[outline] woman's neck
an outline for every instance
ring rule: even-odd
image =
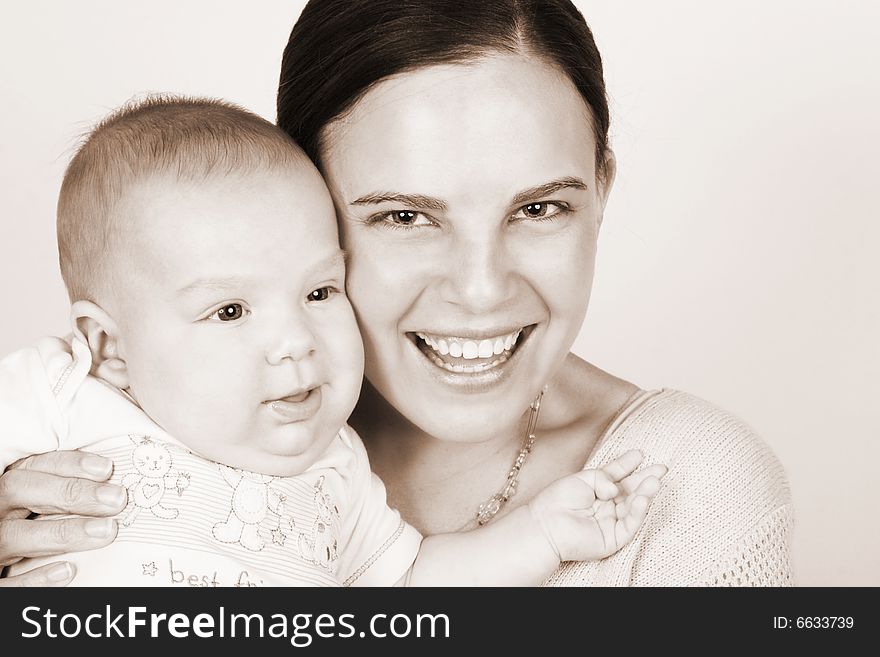
[[[385,482],[389,504],[399,510],[405,519],[426,535],[459,530],[472,523],[479,505],[503,488],[509,470],[521,447],[527,423],[528,408],[518,417],[498,419],[498,424],[484,441],[469,443],[441,440],[421,430],[401,415],[365,380],[360,400],[350,421],[365,443],[373,469]],[[582,469],[606,427],[637,387],[602,371],[570,354],[544,399],[534,447],[518,479],[517,492],[499,516],[527,501],[536,493],[560,477]]]
[[[365,380],[361,396],[350,422],[366,444],[374,471],[394,467],[395,471],[419,472],[421,469],[428,480],[441,479],[460,474],[470,469],[478,469],[478,463],[490,460],[499,453],[516,452],[519,448],[528,412],[526,408],[520,417],[512,418],[510,422],[500,422],[490,435],[478,442],[457,442],[439,439],[427,433],[407,420]],[[390,471],[387,475],[379,473],[384,478],[394,479],[395,474]]]
[[[481,499],[490,497],[504,482],[507,471],[520,449],[527,420],[528,409],[510,422],[501,422],[486,439],[478,442],[456,442],[438,439],[415,426],[402,416],[365,380],[360,399],[350,421],[366,445],[372,468],[385,484],[390,505],[400,510],[406,520],[425,533],[458,529],[469,521]]]

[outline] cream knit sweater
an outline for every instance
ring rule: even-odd
[[[631,542],[611,557],[595,562],[566,562],[544,584],[553,586],[791,586],[790,542],[793,520],[790,492],[783,468],[768,447],[740,420],[704,401],[683,392],[664,390],[641,393],[613,422],[586,464],[593,469],[632,448],[641,449],[647,463],[662,463],[670,467],[642,528]]]

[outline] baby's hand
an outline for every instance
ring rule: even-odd
[[[646,516],[649,503],[660,487],[660,479],[666,472],[665,466],[653,465],[644,470],[651,472],[648,476],[632,475],[637,484],[632,486],[625,479],[642,463],[642,454],[636,450],[632,450],[598,470],[585,470],[556,481],[530,501],[529,507],[542,528],[549,543],[561,561],[600,559],[611,555],[632,539]]]

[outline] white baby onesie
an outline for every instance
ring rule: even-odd
[[[279,477],[247,472],[202,458],[160,428],[123,393],[88,374],[92,359],[86,344],[75,338],[69,343],[57,338],[45,338],[33,347],[17,351],[0,361],[0,470],[21,457],[61,449],[83,449],[113,459],[115,470],[110,482],[126,487],[130,501],[119,517],[118,539],[103,549],[16,563],[17,573],[63,557],[77,566],[76,586],[280,586],[393,585],[415,560],[422,537],[387,506],[384,485],[370,470],[365,448],[353,429],[345,425],[321,458],[302,475]]]

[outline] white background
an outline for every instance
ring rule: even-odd
[[[880,3],[854,1],[619,2],[579,1],[603,54],[613,113],[612,141],[620,169],[603,227],[593,301],[575,351],[596,364],[645,387],[676,387],[698,394],[742,416],[766,438],[788,469],[796,504],[795,568],[800,585],[880,585],[880,531],[876,478],[880,437],[880,267],[876,253],[880,248]],[[54,230],[54,205],[64,167],[80,137],[100,116],[138,93],[164,91],[224,97],[272,119],[281,53],[303,2],[272,0],[259,3],[155,0],[148,4],[61,0],[5,4],[0,28],[0,277],[4,312],[0,321],[0,354],[47,334],[67,332],[67,301],[58,271]]]

